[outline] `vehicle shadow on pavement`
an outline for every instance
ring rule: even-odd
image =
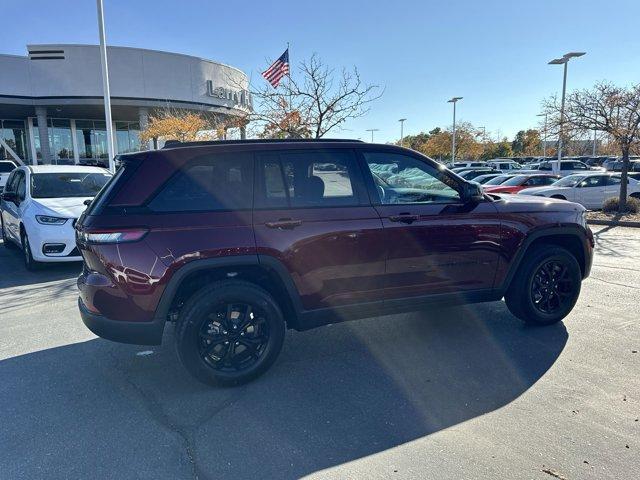
[[[502,407],[517,398],[543,376],[559,356],[567,341],[567,332],[562,324],[544,328],[525,327],[510,315],[502,302],[342,323],[302,333],[289,331],[281,357],[267,374],[252,383],[237,388],[211,388],[192,380],[179,364],[173,347],[172,328],[167,329],[162,347],[145,347],[116,344],[100,339],[63,346],[0,361],[0,471],[9,478],[35,478],[47,471],[47,478],[297,478],[397,447]],[[393,475],[392,464],[387,472],[377,472],[382,478]]]
[[[4,247],[2,240],[0,240],[0,257],[2,261],[3,270],[0,274],[0,289],[6,289],[25,286],[31,288],[33,285],[72,278],[76,278],[80,273],[82,266],[82,262],[58,263],[53,263],[43,264],[39,270],[33,272],[27,271],[24,265],[21,249],[16,248],[9,250]]]

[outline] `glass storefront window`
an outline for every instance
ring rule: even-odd
[[[0,136],[19,158],[25,161],[29,159],[29,150],[28,146],[25,122],[20,120],[0,120]],[[6,159],[15,160],[4,147],[0,145],[0,159]]]
[[[49,119],[49,140],[51,153],[55,159],[74,160],[73,141],[71,132],[70,121],[62,119]]]
[[[140,150],[140,142],[139,138],[140,130],[138,122],[116,122],[116,147],[117,153],[126,153],[138,151]]]

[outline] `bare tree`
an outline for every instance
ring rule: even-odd
[[[357,69],[348,70],[343,69],[339,75],[331,68],[327,66],[314,54],[310,59],[302,61],[293,77],[285,78],[276,90],[266,83],[252,92],[254,109],[249,118],[262,125],[264,136],[284,136],[296,138],[305,137],[321,138],[334,129],[340,129],[348,120],[360,117],[368,113],[370,104],[381,96],[382,92],[378,86],[363,83]]]
[[[623,161],[622,178],[619,200],[619,211],[623,212],[626,205],[628,171],[630,167],[629,155],[631,150],[640,140],[640,84],[629,87],[619,87],[603,81],[592,88],[573,92],[566,99],[564,123],[561,130],[568,133],[575,132],[600,131],[608,135],[618,146],[621,152]],[[560,127],[560,104],[555,96],[545,102],[545,109],[551,115],[553,124]]]

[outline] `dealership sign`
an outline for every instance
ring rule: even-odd
[[[237,106],[250,109],[252,104],[251,95],[248,90],[235,90],[223,87],[214,87],[212,80],[207,80],[207,95],[216,98],[226,100],[233,102],[234,106]]]

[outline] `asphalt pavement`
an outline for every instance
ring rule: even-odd
[[[563,323],[547,328],[525,327],[499,302],[370,319],[324,327],[304,333],[288,332],[281,357],[267,374],[249,385],[233,388],[210,388],[195,381],[181,368],[174,349],[172,328],[167,328],[162,347],[123,345],[96,338],[83,325],[77,312],[75,279],[80,265],[58,265],[33,273],[24,271],[19,253],[0,246],[0,479],[222,479],[292,478],[539,479],[633,479],[640,470],[640,229],[596,227],[597,250],[591,277],[585,283],[577,306]]]

